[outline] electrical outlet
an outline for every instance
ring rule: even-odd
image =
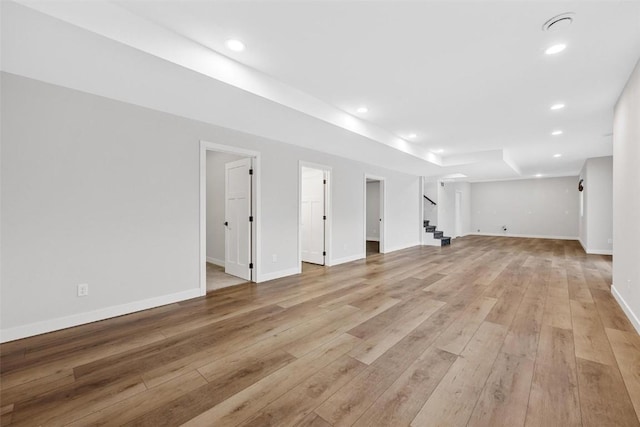
[[[275,263],[277,262],[277,254],[272,254],[272,262]]]
[[[77,289],[77,296],[79,297],[88,296],[88,284],[78,284]]]

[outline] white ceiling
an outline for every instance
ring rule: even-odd
[[[88,16],[87,8],[106,2],[52,2],[24,1],[20,2],[156,55],[150,47],[159,28],[212,50],[251,68],[250,72],[264,74],[259,95],[354,132],[417,157],[430,166],[424,174],[463,173],[473,180],[525,177],[539,174],[554,176],[577,174],[586,158],[611,155],[612,109],[640,53],[640,1],[525,2],[521,1],[217,1],[117,1],[117,5],[148,24],[136,26],[136,35],[124,40],[121,29],[123,23]],[[575,12],[573,25],[564,30],[545,32],[540,28],[547,19],[564,12]],[[246,52],[234,53],[223,45],[227,38],[240,38],[247,46]],[[555,42],[567,43],[567,50],[551,57],[543,51]],[[362,118],[367,123],[353,127],[343,112]],[[566,109],[550,112],[548,108],[556,102],[566,103]],[[408,144],[398,139],[415,132],[419,136]],[[365,104],[369,109],[368,114],[356,114],[355,108]],[[180,63],[177,53],[168,53],[162,57]],[[258,90],[232,82],[227,82],[257,94]],[[429,155],[430,149],[444,149],[440,156]],[[562,128],[564,135],[553,137],[550,132]],[[288,97],[281,96],[283,88],[288,89]],[[328,108],[343,110],[335,115]],[[201,71],[215,78],[214,72]]]

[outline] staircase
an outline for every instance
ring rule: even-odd
[[[423,224],[426,234],[433,233],[431,241],[425,241],[425,244],[433,246],[445,246],[450,245],[451,241],[451,237],[447,236],[444,236],[442,231],[437,231],[435,225],[429,225],[429,220],[424,220]]]

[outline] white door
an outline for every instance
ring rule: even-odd
[[[301,210],[301,257],[302,261],[311,263],[324,265],[325,225],[325,178],[323,170],[302,167]]]
[[[462,229],[461,206],[461,199],[462,193],[456,190],[455,195],[455,233],[453,237],[458,237],[462,235]]]
[[[251,280],[250,262],[251,258],[251,224],[250,220],[251,212],[251,159],[247,158],[225,164],[225,272],[247,280]]]

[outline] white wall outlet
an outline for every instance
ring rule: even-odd
[[[272,254],[272,262],[275,263],[277,262],[277,254]]]
[[[78,284],[77,289],[77,296],[79,297],[88,296],[88,284]]]

